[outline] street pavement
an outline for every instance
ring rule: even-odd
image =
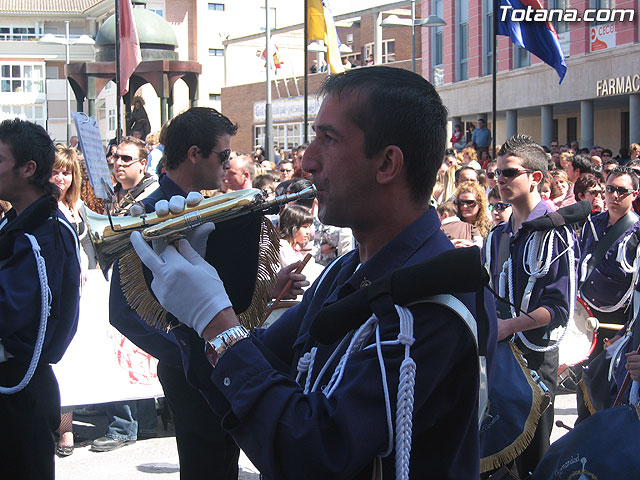
[[[117,478],[132,480],[179,480],[179,463],[173,427],[170,422],[165,431],[160,420],[158,421],[158,438],[146,439],[110,452],[96,453],[89,450],[92,440],[103,435],[106,430],[106,422],[104,415],[100,416],[81,417],[76,415],[74,419],[74,431],[76,439],[76,447],[72,456],[64,458],[56,458],[56,479],[61,480],[110,480]],[[575,400],[575,394],[561,394],[556,397],[555,408],[556,420],[561,420],[566,424],[572,427],[577,416]],[[242,452],[239,463],[240,471],[239,480],[259,480],[259,472]],[[565,429],[554,427],[552,441],[556,440],[566,433]],[[215,465],[212,465],[212,478],[215,478]]]

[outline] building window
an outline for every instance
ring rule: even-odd
[[[569,22],[563,22],[558,20],[557,15],[553,17],[553,24],[554,28],[558,34],[564,33],[569,31]],[[550,8],[556,9],[560,9],[565,10],[570,7],[569,0],[552,0],[552,7]]]
[[[108,112],[108,129],[111,131],[116,130],[116,109],[109,109]]]
[[[225,11],[225,5],[221,3],[208,3],[208,10],[213,11]]]
[[[525,67],[530,66],[530,53],[529,51],[514,44],[513,46],[514,64],[514,68],[521,68]]]
[[[553,119],[552,124],[552,141],[558,141],[559,137],[559,123],[558,119]]]
[[[483,39],[484,65],[483,72],[485,75],[489,75],[493,73],[493,29],[494,25],[493,14],[493,0],[484,0],[484,12]]]
[[[384,40],[381,42],[382,56],[381,63],[389,63],[395,61],[395,42],[394,38],[389,40]],[[364,59],[368,59],[369,55],[374,55],[374,43],[370,43],[365,45],[365,54]]]
[[[432,73],[433,71],[432,80],[434,85],[438,86],[444,84],[443,69],[443,27],[435,27],[430,29],[431,33],[432,51]],[[443,0],[433,0],[432,5],[432,13],[442,18],[443,16]]]
[[[304,142],[303,131],[303,122],[296,122],[294,123],[285,123],[273,125],[272,138],[273,146],[277,146],[282,150],[290,150]],[[264,146],[266,127],[263,125],[254,126],[254,147]],[[315,132],[311,129],[311,121],[308,125],[309,129],[308,134],[308,141],[311,142],[315,137]]]
[[[35,26],[33,27],[19,26],[0,26],[0,40],[9,41],[30,41],[35,39],[42,35],[42,27],[36,30]]]
[[[219,102],[221,101],[221,94],[210,93],[209,95],[209,99],[210,101]]]
[[[164,18],[164,13],[163,9],[146,8],[149,10]]]
[[[457,27],[457,36],[456,40],[457,52],[457,81],[468,80],[468,55],[469,37],[468,2],[463,0],[457,0],[456,5]]]
[[[44,64],[2,64],[0,67],[0,92],[19,92],[40,93],[44,92]]]
[[[3,105],[1,108],[0,119],[19,118],[36,123],[46,128],[46,122],[47,116],[45,111],[44,104],[35,104],[33,105]]]
[[[224,49],[210,48],[209,51],[209,55],[212,56],[224,56]]]
[[[616,4],[615,0],[592,0],[593,8],[597,10],[608,10],[616,8]],[[607,23],[611,23],[608,21],[595,21],[590,23],[595,25]]]

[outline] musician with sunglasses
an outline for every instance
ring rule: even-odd
[[[579,267],[579,295],[592,309],[601,323],[614,323],[622,326],[627,320],[626,308],[632,295],[634,274],[638,271],[637,257],[640,234],[640,217],[632,210],[632,204],[638,194],[639,182],[638,176],[632,169],[625,167],[617,167],[608,174],[604,195],[607,210],[588,219],[583,227],[580,241],[581,253]]]
[[[516,344],[524,354],[530,368],[537,371],[550,391],[552,399],[555,394],[558,363],[558,352],[555,348],[545,352],[544,348],[551,344],[550,332],[557,327],[566,325],[575,295],[570,279],[575,276],[575,261],[572,257],[574,237],[573,231],[567,228],[553,229],[547,232],[534,232],[521,228],[523,223],[545,215],[552,210],[541,198],[539,191],[546,173],[548,161],[545,151],[529,137],[524,135],[517,135],[507,140],[498,153],[496,172],[501,201],[511,203],[512,213],[509,220],[495,228],[487,241],[485,253],[493,287],[513,305],[497,300],[499,340],[515,337]],[[515,467],[522,478],[531,473],[548,448],[553,424],[553,408],[549,408],[540,419],[536,432],[529,446],[515,461]]]

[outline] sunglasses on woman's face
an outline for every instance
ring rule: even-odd
[[[501,212],[499,211],[503,211],[512,206],[512,204],[504,202],[499,202],[495,204],[489,204],[487,208],[491,211],[495,210]]]
[[[458,207],[466,206],[464,207],[472,208],[476,206],[477,204],[478,203],[474,200],[457,200],[456,204],[457,204]]]

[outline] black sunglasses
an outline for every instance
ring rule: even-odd
[[[607,185],[605,188],[606,192],[612,194],[615,192],[619,194],[620,196],[624,196],[634,192],[634,190],[632,189],[627,188],[623,187],[616,187],[612,185]]]
[[[475,200],[457,200],[456,202],[457,206],[461,206],[474,207],[478,204],[477,203]]]
[[[503,176],[506,178],[513,178],[522,174],[525,173],[529,174],[534,172],[534,170],[527,169],[509,168],[503,169],[505,170],[497,169],[495,170],[496,176]]]
[[[213,151],[213,153],[217,154],[220,162],[221,164],[225,164],[229,159],[230,158],[231,150],[229,149],[225,149],[224,151],[218,152]]]
[[[139,158],[135,158],[129,155],[121,155],[116,153],[112,155],[114,162],[118,160],[122,161],[123,165],[128,166],[140,160]]]
[[[497,210],[498,211],[503,211],[512,206],[512,204],[511,203],[503,202],[499,202],[495,204],[489,204],[488,207],[489,211]]]
[[[488,179],[493,179],[497,177],[496,172],[486,172],[486,175]]]

